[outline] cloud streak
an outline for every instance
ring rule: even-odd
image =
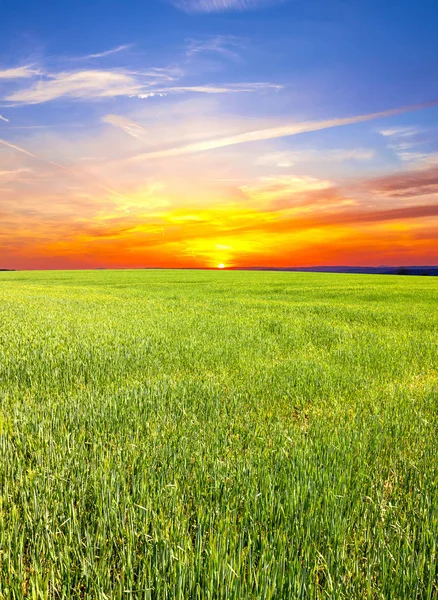
[[[252,93],[270,90],[279,90],[283,88],[283,85],[274,84],[267,82],[254,82],[252,83],[242,83],[215,85],[183,86],[177,86],[158,88],[151,92],[135,95],[135,97],[142,98],[148,98],[156,96],[165,96],[169,94],[189,93],[202,94],[222,94],[245,93]]]
[[[247,224],[237,225],[233,233],[240,235],[250,232],[277,233],[277,234],[302,232],[306,230],[332,228],[356,227],[373,223],[384,223],[390,221],[413,220],[438,217],[438,204],[429,205],[411,206],[378,211],[353,210],[333,211],[326,213],[291,216],[287,218],[274,218],[268,221],[259,219]]]
[[[407,106],[374,113],[360,115],[352,117],[331,119],[318,121],[310,121],[299,123],[293,123],[271,128],[257,130],[222,138],[213,139],[142,154],[131,158],[132,161],[145,160],[151,160],[186,155],[251,142],[256,142],[297,135],[303,133],[360,123],[382,118],[393,116],[438,105],[438,101]]]
[[[27,168],[21,167],[23,168],[19,168],[10,170],[0,170],[0,183],[4,184],[6,182],[14,181],[20,179],[23,173],[27,174],[32,171]]]
[[[332,187],[332,182],[327,180],[323,180],[307,177],[288,176],[283,178],[269,177],[261,178],[255,185],[244,185],[240,187],[241,191],[248,197],[254,200],[270,201],[287,196],[295,197],[310,191],[312,192],[326,190]]]
[[[146,130],[140,125],[122,116],[109,114],[102,118],[102,122],[109,124],[120,129],[129,135],[136,138],[136,139],[140,139],[145,136]]]
[[[398,197],[409,197],[420,196],[438,193],[438,166],[433,166],[429,168],[393,174],[369,180],[365,183],[366,189],[379,196]]]
[[[86,55],[87,56],[80,57],[80,60],[85,60],[102,58],[122,52],[128,50],[132,47],[132,44],[124,44],[126,45],[121,45],[109,50],[98,53]]]
[[[188,46],[186,52],[186,56],[190,58],[206,53],[210,55],[213,54],[218,54],[233,60],[240,60],[239,52],[244,46],[242,38],[228,35],[218,35],[204,39],[188,39],[187,42]]]
[[[31,78],[35,76],[40,74],[40,70],[35,69],[33,65],[23,66],[0,70],[0,80],[11,80]]]
[[[183,74],[178,70],[170,67],[170,69],[151,69],[144,71],[133,71],[125,69],[97,69],[77,70],[43,74],[29,86],[13,91],[3,99],[14,104],[40,104],[62,98],[77,99],[99,99],[126,96],[136,98],[150,98],[156,96],[165,96],[169,94],[181,94],[185,93],[208,94],[254,93],[273,90],[280,90],[283,86],[267,82],[258,82],[205,85],[169,85],[169,83],[179,79]],[[13,78],[11,71],[22,73],[16,77],[32,76],[26,71],[27,67],[2,72],[9,73],[8,78]]]
[[[375,158],[375,151],[369,148],[354,148],[352,149],[329,149],[320,150],[310,149],[298,151],[285,151],[272,153],[263,155],[256,159],[255,165],[283,168],[288,168],[294,165],[305,162],[315,162],[342,163],[348,161],[368,161]]]
[[[73,168],[71,168],[57,162],[46,159],[35,154],[19,146],[10,143],[3,139],[0,139],[0,144],[33,159],[61,170],[70,175],[81,178],[85,177],[94,181],[92,182],[105,192],[113,196],[124,199],[124,195],[113,189],[100,181],[97,177],[86,174]]]
[[[32,158],[36,160],[58,168],[70,173],[74,173],[74,171],[65,166],[53,161],[48,160],[26,150],[3,139],[0,139],[0,144],[13,150]]]
[[[62,72],[38,81],[28,88],[16,91],[6,97],[7,101],[18,103],[33,104],[43,103],[63,97],[78,98],[93,98],[112,97],[124,95],[129,95],[141,92],[143,87],[133,75],[128,72],[112,70],[86,70],[84,71]]]

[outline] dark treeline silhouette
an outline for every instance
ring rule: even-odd
[[[272,271],[307,272],[341,273],[362,274],[373,274],[396,275],[434,276],[438,276],[438,266],[400,266],[396,267],[386,266],[373,267],[351,266],[326,266],[304,267],[269,267],[257,266],[255,267],[249,267],[245,269],[235,269],[238,270],[249,270]]]

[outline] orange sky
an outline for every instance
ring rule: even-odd
[[[229,116],[211,100],[174,102],[151,116],[143,111],[128,117],[107,115],[96,128],[65,131],[27,130],[18,132],[13,140],[0,140],[0,268],[46,268],[215,267],[344,265],[425,265],[438,263],[438,153],[418,151],[414,142],[417,129],[392,122],[402,111],[395,110],[383,115],[360,115],[356,118],[296,122]],[[323,136],[329,128],[335,134],[329,147],[323,147]],[[416,107],[406,111],[411,122],[418,118]]]
[[[354,265],[434,264],[436,260],[438,229],[438,210],[436,206],[422,203],[403,205],[396,201],[393,208],[380,209],[363,207],[340,191],[327,188],[327,190],[302,192],[299,204],[287,197],[276,206],[270,194],[261,193],[252,207],[235,200],[204,208],[194,203],[193,207],[175,208],[171,204],[148,211],[123,208],[125,202],[120,200],[111,208],[107,205],[108,197],[92,200],[102,209],[92,216],[73,216],[70,207],[63,206],[59,212],[69,212],[69,218],[52,214],[43,218],[31,214],[4,222],[10,234],[2,239],[5,249],[2,254],[5,267],[24,268],[83,268],[100,266],[111,267],[217,267],[221,262],[229,267],[262,265],[267,266],[300,266],[345,264]],[[140,197],[133,194],[126,196],[130,206]]]

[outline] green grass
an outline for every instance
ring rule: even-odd
[[[437,541],[438,537],[438,278],[284,273],[165,271],[0,273],[0,599],[263,599],[438,599]]]

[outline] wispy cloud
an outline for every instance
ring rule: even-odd
[[[0,144],[8,148],[33,159],[41,163],[44,163],[49,166],[54,167],[72,176],[82,178],[92,179],[95,184],[102,190],[114,197],[123,199],[124,196],[101,181],[96,177],[91,176],[76,169],[64,165],[58,162],[50,160],[31,152],[20,146],[11,143],[3,139],[0,139]]]
[[[44,129],[48,129],[52,127],[51,125],[25,125],[21,126],[10,126],[8,127],[8,131],[13,130],[23,130]],[[75,127],[78,125],[74,124],[65,124],[64,127],[71,126]]]
[[[380,130],[381,135],[385,137],[409,137],[418,133],[420,131],[416,128],[412,127],[396,127],[392,128],[387,128]]]
[[[165,96],[169,94],[226,94],[248,92],[259,92],[282,89],[282,85],[266,82],[232,83],[208,85],[168,85],[172,82],[178,82],[184,75],[183,71],[174,67],[167,68],[154,68],[136,71],[125,69],[98,69],[76,70],[45,73],[39,72],[39,77],[27,85],[6,95],[3,99],[13,104],[38,104],[55,100],[60,98],[81,99],[98,99],[125,96],[142,99]],[[17,77],[30,77],[38,71],[30,71],[25,66],[19,69],[11,69],[0,73],[8,73],[8,78]]]
[[[8,123],[9,121],[10,120],[0,114],[0,120],[5,122]]]
[[[317,131],[336,127],[365,122],[376,119],[393,116],[407,112],[426,108],[432,106],[436,106],[438,102],[433,102],[418,105],[414,105],[373,113],[344,118],[340,118],[318,121],[310,121],[298,123],[287,124],[277,127],[256,130],[227,137],[205,140],[194,143],[142,154],[132,158],[132,160],[148,160],[185,155],[231,146],[244,143],[261,141],[296,135],[307,132]]]
[[[267,219],[245,219],[235,227],[234,233],[241,236],[250,231],[259,231],[265,234],[272,233],[278,234],[296,232],[302,232],[309,229],[327,229],[339,227],[360,226],[373,223],[384,223],[390,221],[421,219],[438,217],[438,205],[434,204],[420,205],[400,207],[383,210],[366,210],[356,207],[346,209],[337,207],[333,210],[317,212],[311,211],[304,214],[297,212],[286,218],[282,215],[280,219],[274,215]]]
[[[253,10],[267,7],[282,3],[287,0],[169,0],[176,7],[188,13],[208,13],[232,11],[238,11]]]
[[[218,35],[203,39],[188,39],[187,44],[186,57],[193,57],[204,53],[211,54],[218,54],[237,61],[240,57],[239,51],[244,47],[242,38],[228,35]]]
[[[189,98],[176,96],[176,101],[169,100],[165,103],[156,104],[153,110],[148,107],[137,107],[131,114],[113,113],[102,117],[103,122],[121,130],[126,134],[142,140],[145,144],[132,146],[127,140],[121,141],[117,146],[121,154],[115,154],[119,157],[132,155],[136,151],[156,150],[193,143],[198,140],[234,134],[252,127],[255,119],[247,116],[231,116],[218,113],[218,103],[215,96],[203,94],[197,95],[193,94]],[[113,138],[118,134],[105,127],[105,134]],[[256,122],[261,123],[257,118]],[[139,164],[138,169],[142,168]]]
[[[388,128],[380,130],[381,135],[387,139],[388,147],[395,152],[395,153],[402,161],[406,160],[405,157],[410,155],[410,149],[418,145],[418,137],[420,130],[413,127],[395,127],[393,128]]]
[[[119,128],[123,131],[129,135],[138,139],[141,139],[146,133],[145,129],[140,125],[125,117],[118,115],[114,115],[110,114],[103,117],[102,120],[103,122],[114,126]]]
[[[425,169],[392,174],[386,176],[368,180],[365,185],[367,189],[378,196],[401,197],[409,197],[420,196],[438,193],[438,168],[436,165]]]
[[[161,96],[165,96],[169,94],[187,93],[206,94],[221,94],[244,93],[251,93],[272,90],[280,90],[284,87],[282,85],[265,82],[255,82],[251,83],[240,83],[228,84],[210,85],[188,86],[175,86],[158,88],[152,92],[137,94],[136,97],[141,98],[148,98],[161,95]]]
[[[23,66],[0,70],[0,80],[10,80],[31,78],[35,76],[40,74],[40,70],[34,67],[34,65],[27,65]]]
[[[136,94],[129,97],[131,97],[141,99],[148,99],[156,97],[163,97],[167,96],[167,93],[163,92],[148,92],[144,93]]]
[[[415,168],[426,169],[433,166],[438,167],[438,152],[430,152],[428,153],[418,153],[414,161],[410,165],[411,168]]]
[[[67,172],[73,173],[73,171],[65,166],[53,161],[48,160],[37,155],[21,147],[11,143],[3,139],[0,139],[0,144],[11,149],[34,159],[38,161],[43,162],[49,165],[54,166]]]
[[[361,210],[346,212],[343,214],[336,214],[331,218],[323,217],[318,225],[321,227],[336,224],[344,224],[370,222],[381,222],[394,220],[417,219],[429,217],[434,217],[438,216],[438,207],[435,203],[434,205],[421,205],[402,207],[378,211],[365,211]],[[316,226],[314,221],[313,226]]]
[[[126,45],[121,45],[109,50],[103,51],[99,53],[91,54],[81,57],[80,58],[80,59],[85,60],[102,58],[122,52],[128,50],[132,47],[132,44],[124,44]]]
[[[129,72],[113,70],[87,70],[81,71],[60,72],[49,76],[36,82],[30,87],[16,91],[6,97],[7,101],[18,103],[35,104],[46,102],[62,97],[79,98],[95,98],[110,97],[140,93],[143,87],[134,75]]]
[[[241,186],[240,188],[245,195],[252,199],[264,201],[271,201],[286,196],[301,194],[305,192],[312,191],[326,190],[332,187],[332,182],[327,180],[322,180],[306,176],[306,177],[291,176],[278,178],[274,177],[263,177],[254,184]]]
[[[23,174],[27,174],[31,172],[31,169],[22,167],[22,168],[11,169],[7,170],[0,170],[0,181],[2,184],[20,179]]]
[[[410,169],[426,168],[437,163],[436,141],[437,137],[437,128],[425,129],[414,127],[396,127],[380,130],[380,132],[387,140],[388,148],[392,150],[404,166]]]
[[[367,161],[372,160],[375,156],[375,151],[368,148],[357,148],[353,149],[334,149],[322,150],[308,149],[300,151],[288,151],[276,152],[263,155],[256,159],[256,164],[262,166],[270,166],[282,168],[288,168],[296,164],[306,162],[321,162],[340,163],[348,161]]]

